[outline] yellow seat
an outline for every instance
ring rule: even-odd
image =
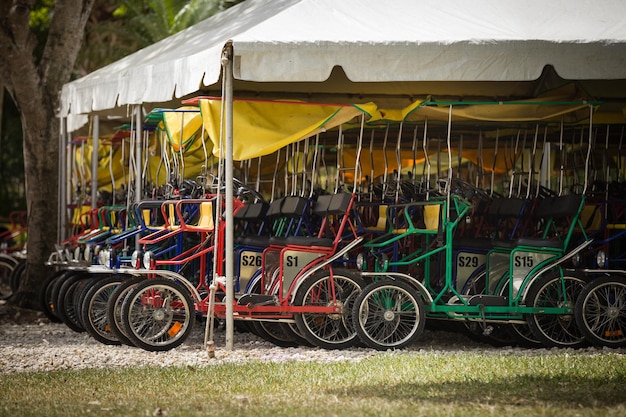
[[[197,227],[208,230],[213,230],[214,228],[213,211],[212,206],[212,202],[201,202],[199,210],[199,217]]]
[[[433,205],[424,205],[424,218],[425,226],[426,230],[437,230],[439,225],[440,209],[441,205],[437,204]]]

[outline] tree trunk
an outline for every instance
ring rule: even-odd
[[[36,113],[32,112],[25,116],[22,112],[22,125],[26,127],[24,131],[24,156],[26,180],[26,190],[28,217],[28,252],[26,272],[14,300],[20,307],[35,309],[40,309],[39,302],[39,294],[42,283],[52,271],[44,265],[47,257],[54,249],[54,244],[58,242],[56,222],[58,218],[58,157],[59,153],[58,144],[58,137],[50,133],[59,131],[59,123],[51,103],[45,103],[45,99],[37,108]]]
[[[27,264],[26,273],[14,298],[14,302],[23,307],[39,309],[39,294],[41,285],[50,272],[45,266],[45,262],[57,243],[58,191],[59,122],[56,112],[59,107],[59,94],[63,84],[68,81],[81,44],[85,25],[95,0],[56,0],[45,43],[40,55],[37,54],[37,38],[30,28],[31,13],[37,5],[36,0],[14,0],[0,3],[0,81],[4,82],[20,114],[24,139],[24,156],[28,218]]]

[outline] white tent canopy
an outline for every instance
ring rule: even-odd
[[[626,3],[622,0],[472,0],[396,0],[389,2],[374,0],[248,0],[194,26],[64,86],[62,93],[61,116],[86,114],[131,104],[167,102],[199,91],[202,87],[215,85],[220,79],[222,49],[227,41],[232,40],[234,51],[234,79],[258,83],[281,82],[288,89],[298,82],[322,82],[329,79],[335,67],[341,67],[350,82],[364,83],[365,89],[378,83],[400,82],[520,82],[538,79],[546,65],[551,65],[561,78],[573,80],[625,80],[626,75]]]

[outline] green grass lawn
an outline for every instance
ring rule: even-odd
[[[156,415],[179,416],[413,416],[472,416],[476,415],[517,416],[626,416],[626,356],[612,352],[540,354],[520,355],[489,353],[423,352],[383,353],[359,362],[342,362],[329,364],[304,362],[228,364],[203,367],[151,368],[41,372],[0,375],[0,416],[149,416]]]

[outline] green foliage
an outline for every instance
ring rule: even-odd
[[[81,76],[122,58],[131,53],[148,46],[189,27],[213,15],[218,12],[241,2],[242,0],[125,0],[111,4],[111,0],[101,0],[96,8],[106,12],[101,14],[100,19],[92,22],[87,28],[83,47],[79,56],[77,76]]]
[[[34,9],[30,12],[30,26],[32,30],[37,31],[44,31],[48,29],[51,20],[51,16],[53,11],[54,5],[54,0],[38,0],[35,5]]]
[[[82,48],[76,63],[74,78],[82,76],[175,33],[241,1],[235,0],[96,0],[91,17],[86,29]],[[24,173],[21,123],[14,105],[5,94],[5,100],[0,141],[0,176],[3,180],[0,184],[0,217],[6,217],[10,211],[25,209]],[[55,0],[37,0],[30,15],[30,28],[39,41],[35,52],[37,58],[42,54],[54,8]]]

